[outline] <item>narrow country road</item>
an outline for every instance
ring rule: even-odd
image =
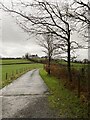
[[[2,105],[1,103],[0,108],[2,108],[2,118],[53,118],[57,117],[56,112],[56,111],[50,109],[48,102],[48,98],[47,100],[48,94],[49,94],[48,89],[46,85],[42,79],[39,74],[39,70],[35,69],[31,71],[30,71],[23,75],[12,83],[0,90],[0,103],[2,100]]]

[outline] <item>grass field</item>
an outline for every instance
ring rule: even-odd
[[[66,118],[88,118],[88,107],[87,103],[81,103],[80,98],[79,98],[73,94],[70,90],[66,89],[63,84],[62,81],[59,80],[54,77],[48,75],[45,70],[41,69],[40,70],[40,74],[47,85],[51,94],[50,94],[48,99],[51,107],[52,107],[52,108],[57,110],[59,115],[61,116],[59,117]]]
[[[71,62],[71,68],[79,69],[84,68],[89,64],[79,63],[75,63]],[[67,62],[58,60],[57,62],[58,64],[67,65]]]
[[[26,59],[9,59],[1,60],[0,58],[0,64],[7,64],[20,63],[29,63],[32,62]]]
[[[0,88],[1,88],[12,82],[14,80],[23,74],[30,70],[38,68],[42,68],[44,66],[42,64],[35,63],[31,64],[20,64],[12,65],[14,64],[10,65],[2,65],[2,69],[0,65],[0,73],[2,73],[0,76]],[[16,63],[14,62],[18,63],[21,62],[19,63],[23,62],[27,62],[25,61],[29,62],[26,60],[3,60],[3,63],[7,64],[13,62],[11,63]]]

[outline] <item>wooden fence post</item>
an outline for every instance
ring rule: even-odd
[[[7,81],[8,74],[7,72],[6,75],[6,79]]]
[[[12,72],[12,79],[14,77],[13,70]]]
[[[18,74],[18,70],[16,70],[16,74]]]

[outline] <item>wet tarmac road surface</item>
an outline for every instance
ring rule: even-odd
[[[37,69],[33,69],[35,70],[30,71],[23,75],[19,78],[17,79],[7,86],[0,90],[0,101],[2,104],[0,106],[2,109],[0,112],[1,113],[0,117],[5,118],[56,118],[57,116],[56,112],[55,110],[51,110],[48,101],[48,96],[49,94],[48,89],[46,85],[42,79],[39,74],[39,70]]]

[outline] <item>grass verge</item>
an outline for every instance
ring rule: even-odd
[[[49,95],[48,99],[51,107],[54,109],[58,110],[58,113],[60,117],[69,118],[88,118],[88,107],[87,103],[81,103],[80,99],[75,96],[72,92],[65,88],[62,82],[62,81],[59,80],[54,77],[48,75],[45,70],[41,69],[40,70],[40,74],[42,78],[45,82],[48,87],[51,94],[52,95]]]

